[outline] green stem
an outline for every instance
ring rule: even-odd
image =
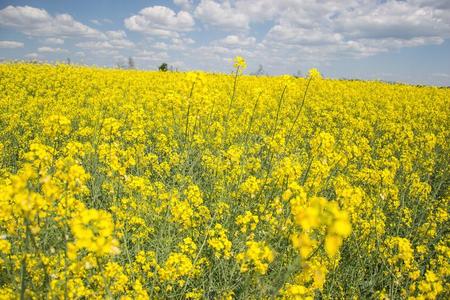
[[[294,119],[293,123],[290,129],[289,129],[286,141],[286,148],[288,145],[289,141],[290,141],[293,130],[300,116],[302,109],[304,105],[305,101],[312,77],[310,77],[307,83],[301,104]]]

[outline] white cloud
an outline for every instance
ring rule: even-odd
[[[445,20],[436,15],[436,9],[430,6],[423,6],[419,7],[407,2],[397,1],[389,1],[381,5],[373,6],[362,6],[358,7],[353,10],[344,12],[338,17],[334,23],[335,30],[339,31],[350,38],[392,38],[409,39],[417,37],[437,36],[450,37],[450,19]]]
[[[416,37],[408,39],[389,38],[377,39],[362,39],[358,40],[359,43],[373,47],[382,50],[398,49],[406,47],[414,47],[426,45],[437,45],[443,43],[443,39],[439,37]]]
[[[139,61],[144,61],[157,62],[161,62],[168,59],[169,57],[166,52],[162,54],[156,55],[155,54],[147,56],[135,56],[135,59]]]
[[[152,48],[163,50],[165,50],[169,49],[169,45],[167,43],[163,42],[157,42],[153,44],[152,43]]]
[[[272,20],[280,15],[285,10],[290,6],[290,10],[293,5],[298,5],[293,1],[288,1],[280,0],[276,1],[270,0],[260,0],[256,1],[252,0],[239,0],[235,2],[236,10],[246,15],[248,19],[254,22],[260,22],[268,20]]]
[[[443,0],[378,1],[362,0],[335,1],[327,0],[277,0],[248,0],[222,1],[202,0],[195,10],[195,16],[206,23],[233,31],[256,27],[261,23],[272,24],[261,44],[255,44],[253,51],[255,55],[269,60],[300,57],[309,57],[313,54],[321,60],[332,59],[340,56],[351,57],[362,57],[401,48],[441,43],[450,36],[450,2]],[[242,34],[233,34],[221,40],[212,42],[211,45],[227,47],[245,47],[245,42],[241,43]],[[271,47],[278,51],[270,51]]]
[[[230,48],[222,46],[203,46],[196,49],[192,49],[191,52],[196,56],[204,58],[217,59],[224,60],[222,61],[227,61],[236,55],[240,55],[245,57],[246,59],[254,57],[255,52],[246,49],[240,48]]]
[[[192,9],[194,4],[194,1],[192,0],[173,0],[174,4],[180,6],[183,10],[187,10],[187,11]]]
[[[433,7],[437,9],[450,10],[450,2],[447,0],[413,0],[409,2],[411,2],[415,3],[421,6],[429,6]]]
[[[149,44],[144,46],[145,47],[149,47],[153,49],[164,50],[168,51],[166,50],[180,51],[188,49],[190,45],[196,44],[195,43],[194,39],[183,37],[175,37],[170,39],[166,39],[164,42],[160,41],[149,41],[150,43]]]
[[[76,43],[75,46],[85,49],[96,50],[110,50],[115,49],[134,48],[135,44],[126,38],[128,37],[125,32],[121,30],[116,31],[105,31],[106,40],[102,41],[88,41]]]
[[[170,57],[167,52],[163,51],[160,52],[158,51],[141,50],[137,52],[137,53],[133,58],[139,63],[144,62],[154,64],[159,64],[165,61],[169,60]]]
[[[136,45],[134,43],[127,39],[127,37],[126,33],[122,30],[119,30],[115,31],[106,31],[105,33],[108,39],[109,44],[114,48],[120,48],[118,49],[125,48],[132,48]]]
[[[319,28],[315,29],[310,29],[283,24],[279,24],[272,27],[267,34],[266,38],[291,44],[300,44],[304,45],[313,44],[323,44],[338,43],[342,40],[342,36],[338,33],[330,32],[321,32]]]
[[[0,48],[20,48],[24,47],[24,43],[15,41],[11,41],[3,40],[5,41],[0,41]]]
[[[162,37],[177,37],[179,32],[185,32],[193,30],[195,22],[193,18],[189,12],[183,11],[176,13],[168,7],[162,6],[155,6],[142,9],[137,15],[134,15],[124,20],[125,27],[129,30]]]
[[[80,48],[92,50],[97,50],[114,49],[114,46],[110,43],[107,41],[86,41],[88,42],[83,42],[77,43],[74,45]]]
[[[140,31],[143,32],[148,35],[155,36],[165,38],[169,38],[178,37],[180,36],[178,32],[170,30],[161,29],[155,28],[148,28],[144,30],[146,31]]]
[[[34,53],[29,53],[25,55],[25,57],[31,59],[35,59],[39,57],[39,55],[40,54],[36,53],[32,52]]]
[[[215,29],[230,32],[226,37],[214,40],[199,47],[185,47],[182,54],[190,64],[205,67],[211,70],[217,70],[226,60],[235,55],[242,55],[248,59],[249,65],[261,63],[269,70],[290,70],[296,65],[304,66],[323,65],[339,59],[360,58],[409,47],[440,44],[450,36],[450,2],[442,0],[413,0],[403,1],[387,0],[383,1],[363,0],[333,1],[327,0],[199,0],[197,7],[192,7],[193,15],[205,26],[204,31]],[[155,40],[153,48],[172,50],[175,43],[159,43]],[[260,36],[262,28],[269,28],[259,43],[253,35]],[[173,1],[181,6],[183,1]]]
[[[229,35],[224,38],[217,41],[216,40],[216,44],[225,46],[226,47],[245,47],[254,46],[256,42],[256,38],[252,37],[248,37],[236,35]]]
[[[405,1],[388,0],[383,2],[366,0],[332,1],[327,0],[319,1],[307,0],[301,1],[279,0],[270,8],[267,0],[255,1],[252,6],[249,0],[236,0],[236,7],[248,15],[250,22],[258,22],[262,20],[270,20],[275,23],[267,33],[262,43],[266,50],[255,50],[257,55],[270,57],[270,59],[288,57],[292,59],[315,59],[323,61],[347,57],[364,57],[402,48],[426,45],[439,44],[450,37],[450,6],[444,1],[419,0]],[[268,49],[278,49],[272,52]]]
[[[90,22],[98,26],[99,26],[106,24],[111,24],[113,23],[112,20],[111,20],[107,18],[102,18],[104,19],[94,19],[90,20]]]
[[[194,44],[196,42],[194,40],[190,38],[185,38],[181,37],[179,38],[172,38],[172,41],[173,45],[183,46],[190,45]]]
[[[72,15],[66,14],[58,14],[54,16],[50,15],[46,10],[28,6],[12,6],[10,5],[0,11],[0,25],[14,29],[28,35],[41,37],[45,36],[49,37],[60,36],[94,37],[98,37],[102,35],[100,32],[73,19]]]
[[[136,45],[134,43],[126,39],[118,39],[114,40],[110,40],[110,44],[115,48],[121,49],[128,48],[132,48]]]
[[[100,57],[108,56],[108,58],[115,55],[119,55],[121,53],[116,49],[97,48],[90,49],[88,48],[84,48],[87,50],[96,50],[89,53],[89,56],[93,56]],[[94,61],[95,63],[95,60]]]
[[[44,46],[46,47],[40,47],[36,50],[39,52],[44,53],[67,53],[68,51],[67,49],[57,48],[48,47]]]
[[[105,33],[107,37],[107,38],[112,39],[124,39],[128,36],[126,34],[123,30],[119,30],[115,31],[106,31]]]
[[[226,30],[245,30],[249,28],[249,17],[245,14],[239,11],[232,6],[228,0],[224,1],[220,3],[210,0],[202,0],[196,8],[194,13],[196,17],[203,21],[205,23]]]
[[[58,38],[47,38],[46,40],[45,38],[45,43],[51,44],[60,45],[64,44],[64,39]]]

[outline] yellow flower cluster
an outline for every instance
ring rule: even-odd
[[[65,65],[13,63],[0,64],[0,299],[385,299],[450,299],[450,239],[448,234],[450,198],[448,180],[450,161],[450,92],[449,88],[419,87],[370,81],[330,80],[322,77],[317,69],[311,69],[305,79],[288,76],[243,76],[247,65],[243,57],[235,57],[232,74],[221,74],[116,70]]]
[[[70,223],[71,230],[75,240],[73,245],[77,249],[85,249],[94,253],[100,256],[117,253],[118,252],[117,241],[113,238],[114,226],[111,215],[100,210],[92,209],[85,209],[74,216]]]
[[[227,237],[227,232],[223,227],[221,224],[216,224],[213,229],[209,230],[209,233],[210,237],[208,240],[208,244],[213,250],[216,258],[219,258],[223,256],[226,260],[227,259],[231,257],[231,249],[232,245],[228,238]]]
[[[251,232],[255,230],[259,221],[259,217],[253,214],[249,211],[246,211],[244,214],[237,216],[236,220],[236,224],[240,226],[240,229],[242,233],[247,233],[247,230]]]
[[[322,197],[316,197],[306,198],[306,193],[300,189],[299,194],[291,199],[291,204],[293,216],[296,224],[300,226],[301,232],[299,235],[294,234],[292,238],[294,245],[299,251],[302,258],[307,258],[311,253],[319,242],[320,235],[323,235],[324,248],[327,254],[331,257],[336,255],[343,241],[351,232],[351,227],[347,212],[343,211],[339,209],[336,202],[331,202]]]
[[[233,59],[234,65],[235,68],[243,70],[246,69],[247,65],[245,59],[240,56],[237,56]]]
[[[319,71],[315,68],[308,70],[308,78],[315,79],[321,79],[322,77],[322,76]]]
[[[171,253],[162,267],[158,270],[158,274],[160,278],[164,281],[177,282],[178,279],[187,276],[193,276],[194,266],[191,260],[187,255],[180,253]],[[184,281],[178,281],[179,285],[184,285]]]
[[[262,275],[266,274],[269,264],[274,260],[274,255],[272,251],[264,242],[248,241],[246,244],[247,248],[245,252],[238,253],[236,256],[237,261],[241,264],[240,270],[244,273],[253,270],[258,273]]]

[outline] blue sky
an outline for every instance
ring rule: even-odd
[[[126,63],[128,57],[132,56],[138,69],[155,69],[164,61],[182,70],[199,69],[210,71],[227,72],[231,71],[231,59],[238,54],[248,61],[247,73],[257,70],[260,64],[268,74],[285,74],[306,73],[309,68],[316,67],[327,77],[344,78],[379,79],[419,84],[444,85],[450,86],[450,0],[348,0],[344,1],[314,0],[221,0],[126,1],[86,0],[8,1],[0,0],[0,58],[5,60],[16,59],[34,59],[52,61],[64,60],[69,57],[75,63],[104,66],[113,66]]]

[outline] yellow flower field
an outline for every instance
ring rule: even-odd
[[[351,299],[446,299],[450,298],[449,145],[450,89],[370,82],[323,79],[317,70],[311,70],[307,78],[244,76],[245,60],[237,58],[231,75],[196,72],[175,72],[129,71],[72,66],[16,63],[0,65],[0,299]]]

